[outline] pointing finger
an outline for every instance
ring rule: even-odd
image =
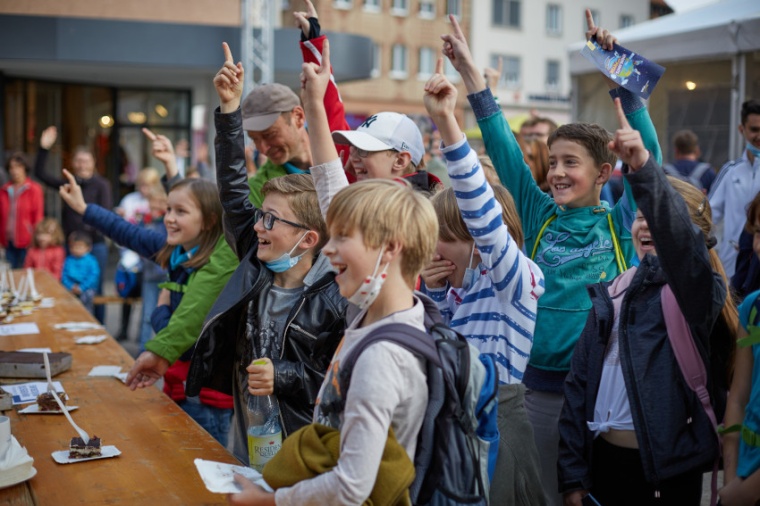
[[[312,0],[304,0],[304,1],[306,5],[306,9],[308,13],[308,16],[311,17],[317,18],[317,13],[316,9],[311,1]]]
[[[149,140],[154,141],[157,139],[156,135],[150,130],[147,128],[142,128],[142,131],[145,136],[148,137]]]
[[[439,74],[443,74],[444,72],[444,62],[442,57],[438,57],[437,60],[436,64],[435,73]]]
[[[453,14],[449,14],[449,19],[452,25],[452,27],[454,34],[458,39],[463,40],[464,40],[464,36],[460,26],[456,18]]]
[[[329,40],[325,40],[323,45],[322,56],[321,69],[329,73],[331,68],[330,63],[330,53]]]
[[[631,129],[630,125],[627,119],[623,110],[621,102],[619,98],[615,98],[615,104],[616,112],[619,124],[621,129]]]
[[[593,16],[590,9],[586,9],[585,13],[586,15],[587,27],[589,31],[594,29],[595,27]]]
[[[234,60],[229,46],[226,42],[223,42],[223,47],[225,59],[226,63],[228,61],[234,64]]]
[[[76,181],[74,177],[68,170],[64,168],[63,171],[64,176],[68,181],[69,184],[76,184]]]

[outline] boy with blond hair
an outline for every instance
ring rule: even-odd
[[[360,354],[353,367],[348,392],[341,392],[337,386],[342,360],[373,330],[391,323],[404,323],[424,332],[426,315],[422,300],[414,294],[415,279],[433,256],[438,234],[437,220],[430,201],[406,185],[392,180],[369,180],[349,186],[331,137],[322,101],[329,74],[329,49],[325,46],[322,66],[305,66],[302,97],[309,124],[315,166],[311,168],[331,238],[322,250],[337,273],[335,280],[350,304],[347,313],[348,326],[320,390],[313,421],[340,430],[340,451],[336,466],[317,476],[271,494],[244,479],[236,478],[244,488],[242,493],[230,496],[231,504],[362,504],[372,493],[390,428],[410,459],[414,461],[418,434],[427,405],[428,392],[424,361],[393,342],[381,341],[370,345]]]
[[[608,147],[612,137],[605,129],[597,125],[579,123],[564,125],[549,136],[550,168],[547,177],[553,197],[545,194],[536,184],[505,118],[474,64],[463,34],[455,18],[450,17],[454,33],[443,36],[443,52],[462,76],[487,149],[502,182],[514,197],[525,235],[525,249],[545,275],[546,291],[539,301],[533,345],[523,381],[527,388],[526,405],[541,460],[542,481],[548,506],[562,505],[557,483],[558,423],[563,402],[562,385],[569,370],[572,352],[588,317],[591,304],[585,285],[614,278],[626,270],[635,256],[630,230],[636,208],[629,191],[613,209],[600,200],[601,188],[608,180],[617,158]],[[617,87],[611,94],[621,99],[628,121],[641,135],[658,163],[662,161],[655,131],[647,111],[640,99]],[[591,15],[587,10],[588,39],[594,37],[606,49],[611,49],[615,38],[607,31],[594,25]]]

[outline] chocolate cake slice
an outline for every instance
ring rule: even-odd
[[[53,396],[50,392],[45,392],[38,395],[37,400],[37,404],[40,411],[51,411],[62,412],[58,404]],[[65,406],[68,399],[67,394],[56,392],[61,401]]]
[[[101,440],[96,435],[90,438],[89,442],[85,444],[81,437],[75,437],[71,439],[69,453],[69,458],[75,459],[78,458],[87,458],[101,456]]]

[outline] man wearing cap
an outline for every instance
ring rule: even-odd
[[[421,133],[417,125],[406,115],[393,112],[382,112],[369,117],[355,130],[333,131],[333,139],[336,144],[350,144],[349,159],[357,180],[372,179],[389,179],[402,178],[408,181],[415,189],[432,194],[443,188],[441,181],[437,177],[422,170],[424,165],[423,158],[425,151]]]
[[[289,87],[274,83],[257,86],[244,100],[241,107],[243,121],[242,125],[260,153],[266,156],[267,160],[249,180],[251,202],[257,207],[261,207],[263,201],[261,190],[266,181],[282,175],[307,172],[312,163],[308,134],[305,128],[304,113],[299,97]],[[309,5],[309,13],[295,13],[302,30],[302,38],[300,45],[304,62],[320,63],[323,46],[327,37],[319,34],[320,29],[313,6]],[[334,80],[331,76],[324,102],[331,130],[346,130],[350,128],[345,119],[345,110]],[[347,155],[347,147],[336,146],[343,160]]]

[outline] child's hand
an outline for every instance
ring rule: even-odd
[[[231,51],[227,43],[223,41],[223,46],[225,61],[222,67],[214,78],[213,82],[220,100],[220,109],[222,113],[230,113],[235,111],[240,106],[240,102],[243,91],[244,70],[241,62],[234,63]]]
[[[311,27],[309,20],[309,18],[318,18],[317,11],[313,4],[310,0],[304,0],[306,7],[306,11],[294,11],[293,14],[296,20],[297,24],[301,29],[305,39],[309,38]]]
[[[57,138],[57,128],[54,126],[49,126],[41,133],[40,140],[40,144],[41,148],[48,150],[52,147],[55,142]]]
[[[568,493],[564,494],[564,506],[582,506],[582,498],[586,496],[589,492],[586,490],[579,491],[575,491]]]
[[[314,63],[303,63],[300,76],[301,84],[301,96],[304,108],[305,109],[313,107],[323,107],[323,103],[325,95],[329,82],[331,70],[330,63],[330,58],[329,41],[325,40],[323,45],[321,66]]]
[[[145,351],[139,355],[129,372],[126,381],[127,386],[133,391],[137,388],[144,388],[152,385],[165,374],[170,365],[168,361],[162,357],[150,351]]]
[[[425,92],[424,99],[424,103],[428,113],[437,124],[440,119],[453,116],[456,106],[458,92],[456,88],[450,83],[443,73],[443,58],[439,57],[437,60],[435,73],[429,78],[424,87]]]
[[[265,358],[263,359],[257,359],[256,362],[266,362],[260,365],[251,364],[245,369],[248,373],[248,390],[251,395],[269,395],[273,394],[274,378],[274,369],[271,359]]]
[[[63,173],[68,182],[59,188],[59,194],[64,202],[75,212],[82,215],[86,212],[87,204],[84,199],[81,188],[77,183],[74,177],[67,169],[63,169]]]
[[[440,255],[436,254],[432,262],[431,262],[424,267],[421,273],[422,280],[427,288],[442,288],[446,287],[446,279],[456,271],[456,265],[449,260],[443,259]]]
[[[275,505],[274,494],[266,491],[261,487],[255,484],[240,474],[235,473],[233,477],[236,483],[242,488],[241,492],[227,495],[227,500],[230,505],[237,506],[249,506],[251,505],[262,506]]]
[[[615,98],[615,106],[620,127],[615,133],[613,140],[609,142],[608,148],[612,151],[635,172],[639,170],[647,161],[649,157],[649,153],[644,146],[640,133],[632,128],[628,122],[624,112],[619,98]]]
[[[613,44],[618,42],[617,38],[613,36],[611,32],[601,27],[597,27],[594,22],[590,9],[586,9],[585,13],[586,15],[587,24],[586,39],[590,40],[595,37],[597,43],[605,50],[613,50]]]
[[[151,154],[165,165],[167,178],[170,179],[178,174],[178,169],[176,163],[176,156],[172,142],[166,136],[154,134],[152,131],[147,128],[142,128],[143,133],[152,143]]]
[[[76,295],[81,295],[82,292],[80,287],[78,284],[74,284],[73,286],[72,284],[71,292]]]
[[[451,62],[455,69],[461,73],[469,66],[474,66],[473,59],[465,37],[455,16],[450,13],[449,17],[453,33],[441,35],[441,38],[444,42],[442,52]]]
[[[498,86],[499,81],[503,70],[503,59],[500,55],[498,58],[498,65],[496,69],[487,66],[484,70],[484,77],[486,81],[487,85],[491,90],[495,90]]]

